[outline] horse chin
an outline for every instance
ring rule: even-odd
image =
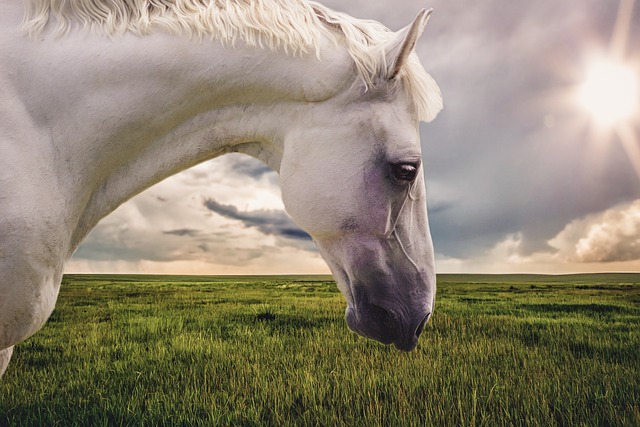
[[[398,341],[393,343],[396,348],[397,349],[406,352],[410,352],[412,351],[416,348],[418,341],[417,337],[415,339],[403,341]]]

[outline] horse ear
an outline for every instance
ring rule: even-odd
[[[414,50],[418,39],[422,34],[431,14],[433,9],[422,9],[411,24],[396,33],[396,38],[391,42],[389,47],[386,52],[387,74],[387,79],[394,79],[407,61],[410,55]]]

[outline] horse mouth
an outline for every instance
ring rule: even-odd
[[[394,342],[393,344],[398,350],[406,352],[410,352],[416,348],[418,341],[417,337],[412,339],[399,341]]]

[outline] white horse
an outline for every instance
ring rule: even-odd
[[[66,261],[97,222],[131,197],[168,176],[228,152],[242,152],[261,160],[279,173],[284,204],[294,221],[312,236],[347,300],[346,319],[349,327],[360,334],[406,351],[413,349],[433,307],[435,291],[434,255],[428,225],[418,128],[419,120],[431,121],[442,107],[439,89],[420,64],[413,50],[431,12],[422,10],[412,24],[394,34],[378,22],[359,20],[305,0],[32,0],[6,1],[0,5],[0,376],[7,367],[13,346],[42,328],[54,307]]]

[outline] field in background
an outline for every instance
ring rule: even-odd
[[[17,347],[10,367],[0,382],[0,425],[20,426],[51,425],[345,425],[349,426],[474,425],[566,425],[640,425],[640,274],[555,276],[519,275],[439,275],[436,309],[416,351],[407,354],[356,336],[348,330],[344,321],[345,304],[331,279],[325,276],[235,277],[66,275],[56,309],[48,324],[37,334]]]

